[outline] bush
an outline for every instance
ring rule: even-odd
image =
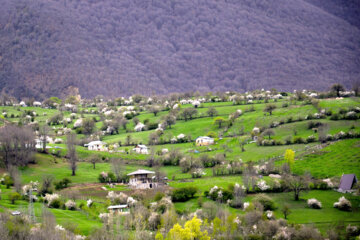
[[[61,204],[62,204],[60,199],[55,199],[51,201],[49,205],[50,208],[60,208]]]
[[[98,178],[99,182],[103,183],[116,182],[116,180],[117,180],[115,175],[111,172],[106,173],[104,172],[103,172],[99,174]]]
[[[69,210],[76,210],[76,203],[72,200],[68,200],[65,204],[66,208]]]
[[[315,142],[316,140],[315,136],[311,135],[307,137],[306,142],[309,143]]]
[[[308,199],[307,201],[307,205],[311,208],[317,209],[321,209],[322,207],[322,206],[321,202],[316,199],[312,198],[313,199]]]
[[[155,201],[157,202],[161,200],[165,195],[165,194],[161,192],[157,192],[155,195],[154,200]]]
[[[67,178],[64,178],[64,179],[58,182],[56,182],[54,183],[55,187],[56,190],[60,190],[68,187],[68,184],[71,183],[71,180]]]
[[[294,141],[293,139],[294,144],[303,144],[307,142],[301,137],[294,137]]]
[[[334,203],[334,207],[339,209],[340,210],[346,211],[350,211],[352,207],[351,202],[348,200],[343,196],[339,198],[339,201]]]
[[[274,210],[276,209],[274,201],[268,196],[264,194],[260,194],[258,195],[252,200],[258,202],[263,206],[265,211],[268,210]]]
[[[177,202],[184,202],[192,198],[193,198],[197,191],[197,188],[195,187],[182,187],[184,188],[175,189],[172,193],[171,198],[172,196],[172,201]]]
[[[330,120],[335,120],[335,121],[340,119],[340,115],[337,113],[333,114],[330,118]]]

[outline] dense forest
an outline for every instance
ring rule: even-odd
[[[286,0],[272,1],[255,0],[233,1],[197,0],[168,1],[156,0],[149,1],[85,0],[4,0],[0,9],[0,89],[18,97],[33,97],[42,98],[66,95],[66,89],[75,87],[81,89],[80,94],[88,98],[102,93],[107,96],[130,95],[134,93],[151,94],[197,90],[201,92],[234,90],[245,91],[260,88],[276,88],[280,90],[301,89],[311,89],[324,90],[332,83],[338,82],[350,87],[360,76],[360,52],[359,1]]]

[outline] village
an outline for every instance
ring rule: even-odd
[[[353,91],[338,91],[320,92],[303,90],[289,93],[263,89],[245,93],[228,92],[204,95],[172,95],[162,98],[135,95],[128,98],[105,99],[101,97],[83,100],[80,96],[70,96],[66,99],[50,98],[42,102],[23,100],[19,102],[9,96],[1,98],[1,126],[0,143],[3,148],[12,153],[0,156],[4,167],[1,173],[0,186],[1,191],[0,208],[15,218],[27,219],[28,225],[35,229],[49,214],[55,217],[56,234],[64,233],[77,239],[84,239],[99,233],[108,237],[116,231],[120,234],[131,234],[140,231],[144,239],[168,236],[178,221],[185,224],[207,221],[236,229],[229,235],[230,239],[240,234],[264,234],[262,228],[254,230],[254,226],[273,224],[277,230],[274,236],[296,232],[297,227],[319,239],[330,234],[329,226],[343,220],[346,224],[337,234],[342,236],[359,227],[359,154],[358,147],[360,132],[358,98]],[[202,231],[214,237],[229,234],[201,224]],[[18,139],[16,151],[11,139]],[[138,223],[144,224],[142,230],[138,230]],[[286,224],[286,229],[279,224]],[[314,224],[315,228],[306,225]]]

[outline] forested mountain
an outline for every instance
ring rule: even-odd
[[[360,2],[356,0],[345,1],[339,0],[195,0],[168,1],[160,0],[2,0],[0,10],[0,89],[8,92],[18,97],[31,96],[42,98],[53,95],[60,96],[66,93],[65,89],[76,87],[80,89],[80,94],[89,98],[101,93],[108,96],[161,93],[195,90],[203,91],[232,90],[244,91],[259,88],[276,88],[280,90],[303,89],[327,89],[331,83],[339,82],[348,87],[360,77],[360,24],[359,16]]]

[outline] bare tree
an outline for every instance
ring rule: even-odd
[[[268,106],[267,104],[264,110],[264,112],[268,112],[271,116],[273,111],[274,110],[276,109],[276,105],[272,104],[268,104]]]
[[[269,141],[270,140],[271,136],[275,135],[275,133],[273,129],[267,129],[261,134],[264,136],[268,136]]]
[[[96,163],[100,162],[101,160],[99,156],[100,155],[94,154],[93,154],[88,158],[88,162],[92,164],[93,165],[93,169],[96,169]]]
[[[218,112],[215,107],[209,107],[207,111],[208,116],[212,117],[217,115],[218,113]]]
[[[120,158],[113,158],[112,157],[111,162],[112,169],[117,179],[117,181],[120,181],[123,176],[124,166],[123,160]]]
[[[9,173],[14,183],[15,190],[19,193],[21,192],[21,175],[18,169],[18,167],[11,165],[10,165],[8,169],[9,171]]]
[[[76,134],[72,133],[71,133],[67,135],[67,142],[66,140],[67,148],[67,157],[69,161],[70,167],[72,171],[72,176],[75,176],[76,174],[77,165],[78,159],[76,151]]]
[[[309,184],[309,178],[306,176],[294,176],[288,175],[285,177],[285,181],[284,181],[288,189],[294,192],[294,198],[297,202],[299,199],[300,194],[303,190],[304,191],[308,190]]]
[[[149,109],[150,112],[154,114],[154,116],[157,116],[157,113],[161,111],[161,110],[160,106],[156,105],[152,105]]]
[[[0,153],[2,157],[0,162],[3,166],[7,168],[11,165],[20,166],[25,166],[33,159],[33,155],[35,151],[35,140],[34,142],[35,137],[33,132],[30,128],[24,127],[20,127],[13,125],[6,125],[0,129]]]
[[[327,136],[329,129],[330,128],[328,124],[325,124],[321,125],[318,129],[318,137],[320,142],[325,143],[327,140]]]
[[[45,124],[39,127],[39,134],[42,145],[42,152],[45,153],[46,151],[46,149],[47,139],[49,135],[50,129],[48,125]]]
[[[359,96],[360,90],[360,80],[356,80],[358,81],[354,81],[352,88],[353,92],[354,90],[355,96]]]

